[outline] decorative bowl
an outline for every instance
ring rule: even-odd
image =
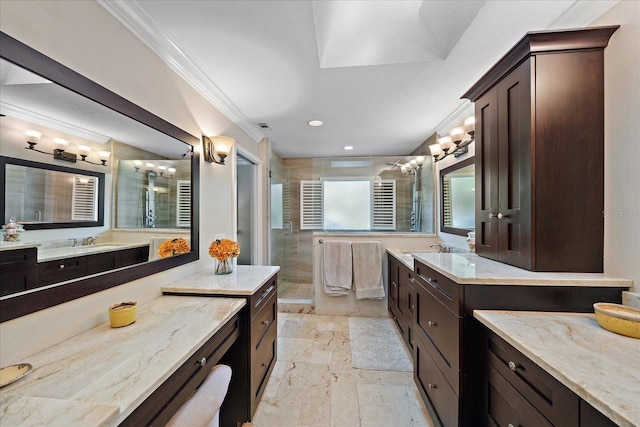
[[[594,308],[596,319],[601,327],[615,333],[634,338],[640,338],[640,310],[635,308],[618,304],[608,303],[595,303]]]
[[[109,312],[110,324],[112,328],[117,328],[127,326],[135,322],[137,314],[137,302],[130,301],[132,302],[123,302],[109,307]]]

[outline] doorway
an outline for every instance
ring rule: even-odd
[[[237,194],[236,200],[237,204],[236,208],[237,216],[237,240],[241,250],[237,260],[237,265],[252,265],[254,258],[253,247],[254,249],[254,213],[256,210],[255,191],[254,187],[255,183],[255,169],[256,165],[246,157],[238,152],[236,159],[236,172]]]

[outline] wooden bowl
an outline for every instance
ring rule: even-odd
[[[601,327],[618,334],[635,338],[640,338],[640,310],[635,308],[618,304],[608,303],[595,303],[594,308],[596,319]]]

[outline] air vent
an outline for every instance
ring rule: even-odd
[[[258,126],[262,129],[271,130],[270,126],[266,123],[262,122],[264,123],[258,123]]]

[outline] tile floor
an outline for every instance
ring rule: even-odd
[[[279,280],[278,287],[278,298],[283,299],[308,300],[313,300],[314,296],[314,285],[309,283],[299,283]]]
[[[253,427],[301,427],[310,426],[351,427],[360,426],[365,427],[412,426],[429,427],[434,426],[423,404],[410,372],[352,369],[348,316],[324,316],[312,314],[278,313],[278,359],[254,418]]]

